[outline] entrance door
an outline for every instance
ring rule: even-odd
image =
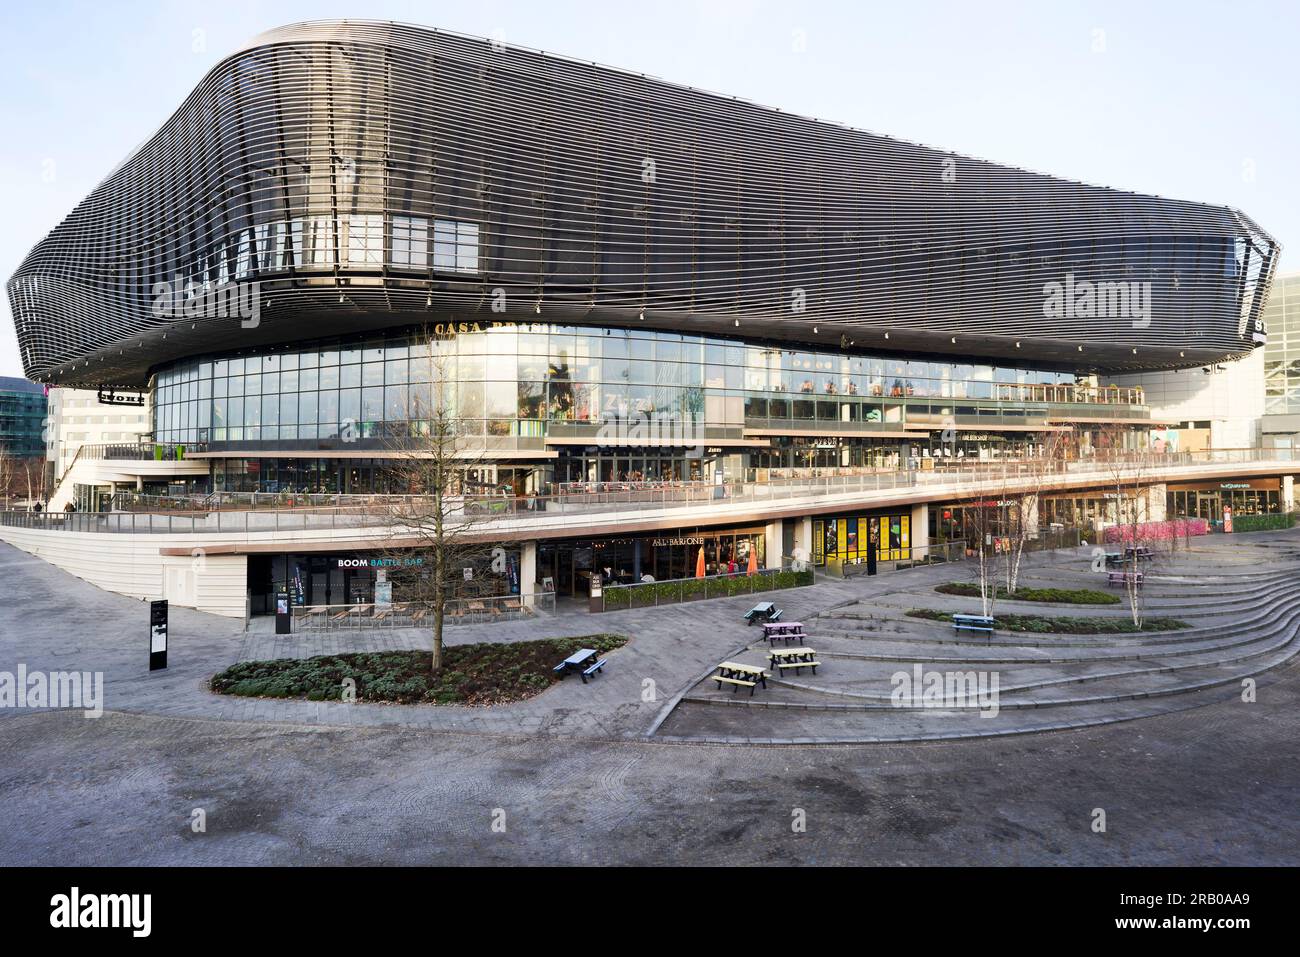
[[[1217,493],[1197,492],[1197,516],[1208,521],[1217,521],[1221,516],[1220,497]]]

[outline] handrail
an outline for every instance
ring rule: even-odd
[[[999,463],[990,468],[897,471],[768,482],[692,483],[649,490],[515,497],[461,496],[456,510],[482,529],[495,526],[512,535],[531,527],[566,528],[590,527],[593,513],[636,513],[637,520],[673,509],[705,508],[714,513],[730,505],[808,507],[813,510],[860,505],[842,499],[856,494],[924,489],[950,489],[953,496],[984,493],[1039,491],[1061,479],[1080,479],[1100,485],[1162,482],[1162,470],[1199,464],[1226,468],[1246,462],[1262,463],[1289,471],[1300,456],[1288,450],[1243,450],[1243,454],[1187,453],[1100,458],[1080,461]],[[292,501],[264,493],[280,505],[260,505],[254,492],[251,506],[237,510],[196,508],[199,496],[169,498],[153,509],[146,503],[133,510],[52,516],[48,513],[7,512],[0,516],[0,524],[25,525],[86,531],[250,533],[400,525],[403,511],[419,507],[422,496],[379,495],[361,496],[291,496]]]

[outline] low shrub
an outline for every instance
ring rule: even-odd
[[[996,598],[1009,600],[1050,603],[1103,605],[1118,604],[1121,600],[1118,595],[1092,589],[1036,588],[1020,587],[1013,593],[1008,593],[1004,587],[997,587]],[[935,590],[940,593],[965,597],[979,597],[980,593],[978,584],[971,582],[956,582],[937,586]]]
[[[1139,628],[1127,617],[1095,617],[1089,618],[1007,614],[999,614],[995,616],[997,627],[1011,632],[1057,634],[1115,634],[1180,630],[1191,626],[1187,623],[1177,619],[1163,617],[1147,618]],[[931,609],[913,609],[906,612],[908,616],[935,621],[952,622],[952,613]]]
[[[1281,513],[1277,514],[1251,515],[1234,516],[1233,521],[1234,532],[1246,532],[1289,529],[1295,526],[1296,517],[1295,513]]]
[[[413,703],[488,705],[530,698],[559,680],[552,670],[557,663],[580,648],[590,647],[602,654],[622,646],[628,639],[619,635],[601,634],[513,643],[487,643],[444,647],[444,666],[436,675],[430,671],[428,651],[393,651],[239,663],[213,676],[209,685],[215,693],[252,697],[295,698],[317,701],[341,701],[345,680],[355,681],[357,700]]]

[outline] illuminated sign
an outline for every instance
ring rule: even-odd
[[[405,558],[337,558],[337,568],[376,568],[410,566],[419,566],[423,564],[423,557],[409,557]]]

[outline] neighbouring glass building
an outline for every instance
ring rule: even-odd
[[[1264,351],[1264,412],[1262,430],[1265,444],[1281,448],[1300,449],[1300,271],[1277,276],[1264,311],[1264,317],[1270,337]]]
[[[46,455],[45,435],[47,412],[46,389],[42,386],[29,380],[10,377],[0,377],[0,450],[12,457],[23,459],[44,459]]]

